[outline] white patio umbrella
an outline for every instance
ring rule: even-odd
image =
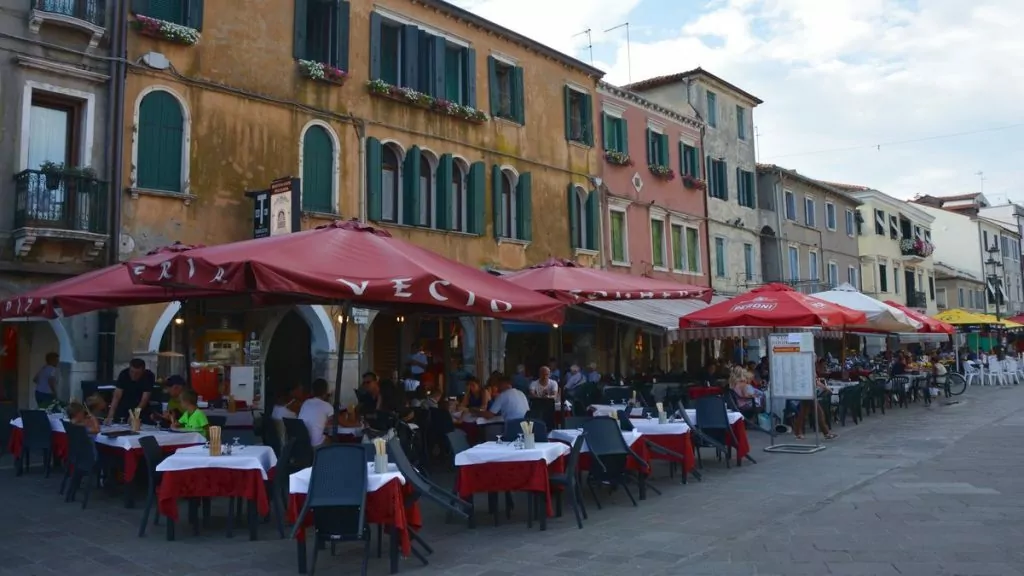
[[[845,283],[832,290],[816,293],[811,296],[864,313],[868,319],[865,325],[846,326],[846,330],[852,332],[864,330],[899,333],[914,332],[922,327],[921,323],[911,318],[902,311],[864,294],[848,283]]]

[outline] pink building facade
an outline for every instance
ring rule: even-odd
[[[599,141],[603,143],[604,155],[602,178],[605,192],[599,215],[597,206],[582,207],[593,220],[599,217],[604,230],[601,256],[606,269],[710,287],[706,218],[706,197],[703,170],[701,136],[703,125],[692,111],[675,111],[653,103],[636,94],[602,83],[598,89],[595,110]]]

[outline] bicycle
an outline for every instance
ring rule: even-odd
[[[944,388],[944,393],[946,398],[950,398],[954,396],[958,396],[964,393],[967,387],[967,381],[963,375],[957,372],[947,372]]]

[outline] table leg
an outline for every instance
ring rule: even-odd
[[[536,506],[537,513],[539,514],[539,519],[540,531],[546,531],[547,525],[547,496],[542,492],[535,495],[534,499]]]
[[[297,552],[298,574],[307,574],[307,561],[306,530],[304,527],[299,529],[296,535],[296,546]]]
[[[390,564],[390,574],[396,574],[399,570],[399,540],[398,531],[395,525],[393,524],[389,527],[390,533],[389,552]]]
[[[15,475],[19,477],[23,475],[24,469],[24,463],[23,458],[19,456],[15,458],[14,465]]]
[[[248,521],[250,536],[250,541],[254,541],[258,540],[258,525],[259,527],[257,505],[255,500],[249,500],[247,510]]]
[[[533,519],[534,515],[536,512],[536,503],[533,491],[529,491],[526,493],[527,497],[527,525],[528,529],[532,529]]]

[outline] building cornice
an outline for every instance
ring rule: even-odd
[[[684,115],[679,112],[652,102],[640,95],[623,89],[602,81],[598,83],[598,93],[615,98],[641,108],[647,111],[661,116],[668,120],[682,124],[699,130],[704,127],[704,123],[696,119]]]
[[[849,195],[861,201],[874,206],[883,206],[897,212],[902,213],[910,217],[918,220],[924,224],[931,225],[936,218],[929,213],[908,202],[901,201],[878,190],[868,190],[857,190],[848,192]]]

